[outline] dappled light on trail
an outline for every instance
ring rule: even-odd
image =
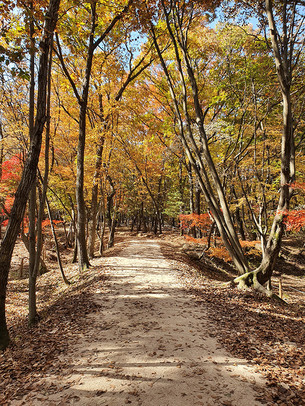
[[[156,241],[147,241],[143,240],[131,240],[118,256],[103,258],[107,278],[106,291],[97,289],[94,300],[100,305],[100,311],[89,315],[87,332],[63,359],[68,365],[66,374],[58,384],[56,393],[48,393],[48,400],[55,402],[66,398],[67,404],[120,406],[127,404],[149,406],[153,405],[184,406],[207,405],[261,405],[258,396],[262,394],[261,387],[266,385],[260,375],[254,373],[245,360],[233,358],[210,336],[205,307],[197,305],[193,297],[184,290],[179,281],[178,272],[174,266],[174,262],[164,258]],[[56,376],[50,375],[43,383],[48,385],[56,380]]]

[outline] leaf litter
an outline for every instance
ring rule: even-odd
[[[168,258],[181,258],[181,278],[186,290],[194,294],[198,304],[207,308],[210,322],[209,334],[213,336],[233,355],[245,359],[257,369],[267,380],[268,389],[264,395],[269,405],[296,406],[305,405],[305,308],[304,304],[305,294],[301,294],[304,290],[304,285],[299,289],[289,292],[289,305],[284,305],[277,301],[269,299],[253,290],[243,291],[233,288],[227,283],[228,279],[224,273],[223,279],[217,275],[213,276],[213,270],[206,264],[190,258],[183,253],[177,254],[177,243],[178,239],[163,244],[163,252]],[[288,265],[280,261],[279,265],[284,267]],[[299,274],[294,280],[300,280]],[[175,253],[173,257],[173,248],[175,248]]]
[[[244,358],[266,377],[268,384],[267,392],[261,394],[261,404],[276,405],[303,405],[305,397],[305,360],[304,325],[305,315],[304,306],[298,301],[287,306],[271,301],[252,291],[242,292],[231,288],[221,281],[210,278],[210,269],[206,274],[192,261],[182,254],[177,254],[177,247],[160,240],[163,254],[169,258],[178,259],[181,278],[186,290],[193,294],[198,306],[207,307],[210,322],[208,328],[210,336],[217,336],[217,340],[233,355]],[[70,265],[66,270],[68,278],[74,283],[68,288],[59,279],[58,272],[51,271],[39,278],[38,288],[40,323],[28,329],[26,322],[27,306],[27,290],[26,281],[10,281],[7,307],[8,311],[8,322],[12,343],[8,349],[0,355],[0,370],[2,379],[0,385],[0,405],[9,405],[9,400],[22,398],[27,394],[41,388],[41,378],[55,373],[60,378],[61,374],[67,375],[67,365],[62,363],[61,357],[80,336],[87,334],[87,315],[99,311],[100,306],[92,300],[92,295],[97,291],[102,292],[106,279],[104,271],[101,267],[93,268],[79,275],[76,266]],[[52,391],[52,385],[48,385],[47,392]],[[41,402],[45,399],[41,391]],[[57,390],[54,384],[53,391]]]

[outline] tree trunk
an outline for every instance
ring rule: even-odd
[[[79,113],[79,132],[77,152],[76,198],[77,208],[77,228],[76,232],[77,240],[78,265],[80,271],[90,266],[86,241],[86,211],[84,195],[84,163],[86,140],[86,124],[87,108],[89,93],[89,89],[94,51],[96,47],[94,41],[94,37],[96,26],[96,3],[91,3],[91,30],[89,38],[89,43],[87,53],[86,67],[81,96],[77,95],[80,108]]]
[[[76,263],[77,261],[78,256],[77,254],[78,250],[77,245],[78,247],[76,232],[75,234],[74,245],[73,252],[72,263]]]
[[[107,179],[109,183],[111,188],[110,192],[107,196],[107,202],[106,211],[108,222],[109,233],[109,237],[107,247],[108,248],[112,247],[114,242],[114,235],[116,223],[116,210],[117,204],[116,202],[115,206],[113,210],[113,200],[116,193],[116,192],[113,181],[109,175],[107,175]]]
[[[53,223],[52,215],[47,197],[46,196],[46,201],[49,219],[53,237],[55,245],[56,252],[58,264],[63,280],[65,284],[70,285],[70,283],[68,279],[66,277],[63,268],[60,255],[59,246],[56,234]]]
[[[31,189],[29,203],[29,240],[28,238],[29,246],[29,304],[28,302],[29,312],[28,322],[30,326],[35,323],[37,314],[36,305],[36,282],[37,276],[35,273],[36,249],[36,202],[36,186],[35,182]]]
[[[99,254],[102,255],[103,255],[104,247],[104,237],[106,226],[106,217],[104,213],[103,215],[103,220],[101,226],[100,239]]]
[[[246,239],[245,233],[244,231],[243,220],[240,213],[240,208],[238,207],[236,207],[235,214],[236,220],[241,238],[244,242]],[[237,201],[238,197],[236,191],[233,185],[232,188],[232,192],[234,196],[234,197]]]
[[[51,87],[52,50],[53,46],[53,38],[52,40],[50,48],[49,64],[47,82],[47,101],[46,106],[47,114],[45,140],[45,169],[44,176],[42,180],[42,190],[39,197],[39,205],[36,229],[36,248],[34,239],[32,248],[31,246],[31,238],[29,239],[30,245],[30,262],[29,277],[30,281],[29,286],[29,325],[33,324],[37,318],[36,299],[36,283],[37,277],[41,268],[46,269],[45,265],[41,258],[43,239],[42,223],[44,215],[44,210],[47,190],[49,170],[49,155],[50,133],[50,109]],[[35,202],[32,210],[35,212],[36,202],[36,186],[32,190],[33,195],[30,199],[30,203],[33,204],[31,199]],[[32,265],[31,257],[35,253],[34,262]],[[35,216],[34,218],[34,238],[35,236]]]
[[[114,238],[115,230],[117,222],[116,218],[116,209],[113,214],[113,219],[112,217],[111,225],[109,233],[109,237],[107,247],[108,249],[112,247],[113,247],[114,243]]]
[[[20,231],[20,236],[23,243],[28,252],[29,252],[29,241],[25,234],[23,230]],[[39,270],[40,274],[43,274],[47,272],[48,270],[46,265],[43,259],[43,258],[40,257],[40,262],[39,260],[40,265]]]
[[[86,117],[87,103],[82,103],[80,110],[79,121],[79,136],[77,152],[77,168],[76,191],[77,215],[77,225],[76,229],[77,243],[77,249],[79,270],[81,271],[86,268],[90,266],[87,250],[86,239],[86,212],[84,196],[84,162],[85,150],[86,128]]]
[[[244,231],[243,222],[240,214],[240,210],[239,207],[237,207],[235,212],[236,220],[238,227],[241,238],[243,241],[246,240],[245,232]]]
[[[67,233],[66,242],[66,243],[68,247],[72,247],[73,233],[73,229],[74,229],[73,225],[73,221],[70,221],[69,225],[69,229]]]
[[[50,0],[48,9],[46,13],[45,24],[40,44],[41,54],[39,64],[38,78],[37,109],[35,123],[29,151],[18,188],[15,195],[14,203],[12,208],[8,226],[0,248],[0,350],[6,348],[9,343],[9,335],[6,322],[5,311],[5,304],[7,283],[11,259],[17,236],[19,232],[30,190],[35,181],[41,146],[42,135],[46,118],[46,108],[47,78],[49,62],[49,51],[54,30],[56,25],[60,0]]]
[[[77,239],[77,231],[76,218],[76,214],[74,205],[72,197],[68,193],[68,197],[70,201],[72,214],[71,219],[74,232],[74,243],[73,248],[74,246],[73,254],[72,263],[76,263],[77,261],[77,251],[78,253],[77,244],[78,246]]]
[[[98,146],[96,151],[95,172],[93,178],[93,182],[91,204],[91,225],[89,239],[89,257],[92,258],[94,257],[94,252],[96,232],[97,215],[98,205],[98,193],[100,181],[102,161],[102,157],[103,153],[105,138],[105,133],[107,129],[108,120],[104,121],[102,125],[101,134],[99,138]],[[99,98],[99,111],[102,119],[104,116],[102,96],[100,93]]]
[[[147,233],[147,228],[146,219],[144,215],[144,203],[142,200],[141,204],[140,213],[141,222],[143,226],[143,232],[146,233]]]
[[[133,232],[136,221],[136,216],[133,216],[131,222],[131,224],[130,231]]]
[[[179,136],[189,161],[197,177],[200,186],[212,213],[222,238],[224,244],[230,254],[239,273],[242,274],[248,271],[248,263],[240,245],[236,231],[229,210],[223,187],[221,183],[213,161],[211,157],[204,127],[204,114],[201,106],[196,79],[191,65],[185,38],[181,34],[183,30],[181,16],[178,16],[179,8],[176,3],[169,12],[164,0],[161,1],[164,12],[167,28],[170,35],[172,44],[174,48],[176,64],[180,78],[180,82],[179,93],[182,89],[182,108],[178,99],[181,99],[181,95],[176,94],[177,91],[161,52],[157,39],[154,26],[151,26],[151,30],[153,41],[161,63],[169,88],[170,93],[173,101],[176,115],[179,126]],[[189,96],[186,84],[186,74],[192,88],[192,99],[194,106],[198,131],[200,135],[200,147],[196,144],[192,128],[192,120],[189,113],[188,100]],[[174,25],[175,33],[173,32],[170,17],[171,12]],[[186,69],[182,66],[181,53],[185,65]],[[214,185],[217,195],[215,195],[212,185],[211,179]]]
[[[195,191],[195,213],[198,215],[202,214],[201,213],[201,189],[199,184],[196,180]],[[194,227],[195,229],[195,238],[202,238],[202,232],[200,228],[198,227]]]
[[[34,324],[36,317],[36,278],[35,271],[36,249],[36,181],[31,188],[28,207],[29,216],[29,289],[29,317],[28,321],[29,325]],[[34,121],[35,93],[35,50],[34,27],[33,15],[31,13],[30,22],[30,76],[29,109],[29,128],[30,142],[33,135]],[[30,7],[31,12],[33,12],[33,3],[31,0]]]
[[[96,235],[97,219],[98,199],[98,185],[94,184],[92,188],[91,210],[91,220],[90,224],[89,233],[88,252],[89,258],[94,258],[95,245]]]
[[[95,32],[98,25],[96,21],[97,17],[96,9],[97,3],[92,1],[90,6],[91,18],[91,26],[87,51],[86,67],[81,94],[78,92],[77,87],[65,64],[61,49],[58,34],[57,39],[58,50],[57,54],[61,62],[64,71],[67,77],[70,82],[79,105],[79,133],[77,153],[77,170],[76,191],[77,213],[77,248],[79,269],[80,271],[90,266],[86,242],[86,213],[84,195],[84,162],[86,139],[86,120],[90,83],[92,66],[94,51],[102,42],[121,19],[125,16],[134,0],[129,0],[127,4],[119,14],[115,15],[105,30],[98,39],[95,39]]]
[[[281,42],[275,23],[272,4],[271,0],[265,0],[266,8],[271,40],[274,56],[278,79],[282,93],[283,107],[282,113],[283,117],[283,127],[281,143],[281,188],[279,200],[272,226],[263,254],[263,258],[259,267],[255,270],[235,279],[235,281],[240,287],[247,286],[253,286],[269,295],[273,294],[262,286],[272,277],[274,265],[280,252],[282,237],[284,230],[284,223],[283,221],[285,214],[289,208],[289,204],[292,193],[291,185],[295,179],[295,152],[293,122],[290,88],[291,87],[293,63],[292,59],[293,55],[293,47],[296,41],[287,35],[283,36],[284,46]],[[283,26],[283,31],[293,37],[293,26],[288,29],[286,17],[281,19]],[[283,12],[287,13],[287,3],[285,3]],[[290,53],[288,50],[290,45]]]

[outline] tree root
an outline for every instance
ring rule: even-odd
[[[276,300],[283,304],[288,305],[288,303],[273,292],[273,291],[266,288],[258,281],[257,276],[258,272],[254,271],[253,271],[246,273],[236,278],[232,281],[235,286],[236,284],[239,289],[244,289],[251,288],[259,292],[268,297]]]

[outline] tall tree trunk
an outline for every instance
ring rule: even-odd
[[[86,212],[84,196],[84,160],[85,150],[86,128],[86,117],[87,103],[82,103],[80,110],[79,123],[79,136],[77,152],[77,167],[76,190],[77,216],[77,227],[76,231],[77,241],[77,249],[79,269],[81,271],[85,268],[90,266],[87,250],[86,239]]]
[[[86,240],[86,212],[84,196],[84,161],[86,141],[86,120],[89,90],[94,51],[108,35],[119,21],[125,16],[134,0],[129,0],[126,5],[119,14],[115,15],[99,38],[95,40],[95,33],[97,26],[97,14],[96,12],[97,2],[93,1],[90,6],[91,18],[91,29],[89,37],[87,53],[86,66],[81,92],[80,94],[75,83],[65,64],[61,49],[58,35],[56,36],[58,48],[57,54],[61,62],[64,71],[73,89],[75,95],[79,104],[79,132],[77,154],[77,168],[76,191],[77,215],[77,244],[78,262],[80,271],[90,266]]]
[[[283,117],[283,127],[281,143],[281,185],[280,196],[270,234],[265,247],[261,264],[257,269],[241,277],[234,279],[241,286],[253,286],[271,296],[272,292],[268,291],[262,286],[272,277],[274,265],[277,259],[281,247],[281,243],[284,230],[284,224],[283,220],[286,212],[289,208],[289,204],[292,193],[291,185],[295,179],[295,151],[294,138],[293,119],[291,101],[291,93],[292,71],[294,64],[292,59],[294,54],[293,49],[295,42],[293,26],[288,28],[287,21],[288,12],[287,14],[288,1],[283,6],[283,15],[281,19],[284,35],[280,39],[278,30],[275,24],[274,12],[271,0],[265,1],[270,34],[278,80],[280,85],[282,95],[283,107],[282,113]],[[290,24],[294,24],[293,20]]]
[[[100,236],[99,253],[101,255],[103,255],[104,247],[104,238],[106,226],[106,217],[105,213],[103,213],[103,217],[100,232]]]
[[[42,223],[44,216],[44,211],[45,207],[47,190],[48,186],[49,168],[49,158],[50,136],[50,124],[51,102],[51,76],[52,60],[52,56],[53,38],[52,43],[50,49],[50,59],[48,75],[47,100],[47,117],[46,122],[45,141],[45,145],[44,174],[43,179],[40,174],[40,180],[42,183],[42,189],[40,194],[39,203],[39,207],[37,219],[37,247],[35,260],[35,264],[33,272],[33,277],[37,278],[41,265],[41,257],[43,242],[43,236]]]
[[[29,321],[28,319],[29,324],[33,324],[36,317],[36,278],[34,273],[36,254],[36,182],[35,182],[32,187],[30,192],[28,208],[29,216],[28,214],[29,220]],[[30,58],[30,81],[29,104],[29,128],[30,142],[33,135],[34,121],[35,95],[35,50],[34,27],[33,4],[31,0],[30,7]]]
[[[240,245],[236,231],[229,210],[224,191],[211,156],[204,127],[204,114],[199,99],[197,84],[188,53],[186,38],[182,36],[183,27],[182,29],[183,20],[178,14],[180,11],[176,2],[171,2],[170,7],[170,11],[168,11],[164,0],[161,1],[165,17],[168,31],[170,35],[176,58],[176,64],[180,78],[180,82],[179,93],[182,88],[182,108],[178,99],[181,99],[181,95],[177,95],[175,86],[172,79],[158,43],[154,25],[151,25],[151,30],[152,38],[164,72],[167,81],[174,106],[177,119],[179,126],[179,136],[189,161],[197,177],[201,188],[212,213],[222,238],[224,244],[231,256],[238,271],[242,274],[248,271],[248,263]],[[187,72],[187,77],[190,82],[192,89],[192,99],[194,103],[195,109],[197,127],[200,135],[201,144],[199,148],[195,140],[192,128],[192,120],[189,113],[188,100],[189,95],[186,84],[186,75],[184,67],[182,66],[181,53]],[[173,20],[176,33],[172,30],[172,25],[170,21],[170,15]],[[214,184],[217,194],[216,196],[212,186],[211,179]],[[190,15],[189,23],[192,18]]]
[[[49,51],[54,30],[56,25],[60,0],[50,0],[48,9],[45,16],[45,24],[40,43],[41,54],[39,64],[38,78],[37,109],[35,122],[29,150],[19,185],[15,195],[15,198],[6,232],[0,247],[0,350],[6,348],[9,343],[9,335],[6,322],[5,309],[5,302],[8,276],[10,267],[11,259],[17,236],[19,232],[30,190],[35,181],[41,146],[42,135],[46,118],[46,106],[47,80],[49,61]]]
[[[107,196],[107,201],[106,212],[108,223],[109,232],[109,236],[107,248],[109,248],[113,246],[114,240],[115,222],[116,212],[116,204],[113,210],[113,200],[116,193],[115,186],[114,188],[114,183],[109,175],[107,175],[107,179],[109,183],[111,188],[110,192]]]
[[[80,271],[90,266],[86,242],[86,212],[84,194],[84,163],[86,140],[86,120],[89,89],[94,51],[95,49],[94,36],[96,25],[96,3],[91,3],[91,29],[88,48],[84,83],[81,96],[79,100],[80,109],[79,114],[79,133],[77,153],[76,197],[77,209],[77,239],[78,261]]]
[[[58,264],[63,280],[65,284],[70,285],[70,283],[66,276],[65,275],[63,268],[61,259],[60,255],[59,246],[55,230],[53,222],[52,215],[47,197],[46,198],[46,202],[48,214],[50,222],[51,229],[55,245],[56,252]]]
[[[115,231],[117,223],[117,218],[116,220],[117,213],[117,209],[118,201],[116,200],[111,220],[111,225],[109,231],[109,235],[107,248],[109,248],[113,247],[114,243],[114,239]]]
[[[104,120],[101,131],[96,152],[95,171],[93,178],[92,194],[91,203],[91,223],[88,248],[90,258],[94,258],[94,252],[96,233],[98,202],[98,194],[100,182],[102,159],[103,152],[105,140],[105,133],[107,129],[107,122]],[[100,93],[99,98],[99,109],[100,115],[103,119],[104,115],[102,95]]]

